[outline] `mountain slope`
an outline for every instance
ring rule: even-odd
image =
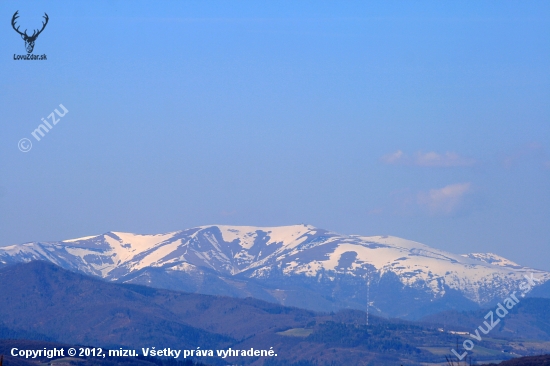
[[[529,339],[534,339],[546,341],[550,341],[550,299],[538,298],[525,298],[520,300],[520,305],[511,309],[505,317],[498,321],[498,323],[491,331],[491,336],[514,341],[519,341]],[[428,324],[444,324],[445,329],[452,329],[458,331],[474,332],[483,321],[486,314],[490,311],[494,311],[496,309],[480,309],[480,310],[464,312],[448,311],[437,314],[430,315],[422,319],[423,323]]]
[[[7,264],[39,259],[49,261],[64,268],[118,282],[141,284],[162,288],[210,294],[255,298],[318,310],[333,310],[341,308],[365,309],[368,282],[370,284],[371,300],[371,311],[383,315],[413,318],[447,309],[465,310],[492,304],[518,287],[524,276],[532,274],[543,282],[550,280],[550,273],[520,266],[506,259],[490,253],[455,254],[431,248],[423,244],[394,237],[367,237],[355,235],[343,235],[306,225],[278,227],[246,227],[217,225],[199,227],[160,235],[143,235],[115,232],[58,242],[37,242],[0,248],[0,263]]]
[[[163,307],[151,303],[147,297],[120,285],[108,284],[101,280],[67,271],[46,262],[32,262],[7,267],[0,271],[0,316],[3,326],[23,334],[42,334],[56,341],[107,346],[131,345],[135,347],[148,346],[152,338],[168,346],[192,347],[199,343],[209,346],[224,346],[234,342],[232,338],[216,334],[190,326]]]

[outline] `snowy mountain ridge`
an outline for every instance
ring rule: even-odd
[[[427,245],[391,236],[377,236],[343,235],[306,225],[275,227],[258,227],[214,225],[155,235],[144,235],[118,232],[54,242],[34,242],[0,248],[0,265],[35,260],[46,260],[64,268],[118,282],[147,284],[151,286],[207,293],[257,297],[287,304],[305,306],[298,297],[304,291],[312,291],[320,296],[319,302],[308,307],[328,308],[321,302],[337,302],[336,307],[362,307],[367,278],[380,288],[374,290],[374,304],[378,292],[380,304],[393,292],[413,291],[415,300],[420,297],[431,302],[445,297],[448,293],[459,294],[464,301],[484,305],[505,296],[531,273],[543,283],[550,278],[550,273],[525,267],[491,253],[474,253],[459,255],[432,248]],[[382,285],[392,278],[391,285]],[[382,308],[381,313],[393,314]]]

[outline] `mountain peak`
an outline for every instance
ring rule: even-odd
[[[461,255],[464,257],[473,259],[477,260],[494,265],[506,267],[513,267],[520,268],[520,265],[512,261],[493,253],[469,253]]]
[[[39,242],[0,248],[0,264],[45,260],[65,268],[115,281],[137,283],[169,288],[177,288],[207,293],[257,297],[294,305],[302,304],[297,296],[307,288],[317,288],[312,295],[312,299],[325,292],[324,296],[307,305],[327,310],[326,303],[332,301],[362,309],[366,300],[365,283],[375,278],[381,285],[384,279],[393,278],[398,292],[409,288],[428,301],[438,300],[453,291],[473,303],[486,304],[516,288],[525,274],[532,273],[544,281],[550,279],[550,273],[526,268],[493,253],[474,253],[460,255],[433,248],[421,243],[393,236],[374,236],[344,235],[307,225],[301,224],[275,227],[208,225],[168,233],[147,235],[121,232],[113,232],[57,242]],[[295,296],[290,291],[298,291]]]

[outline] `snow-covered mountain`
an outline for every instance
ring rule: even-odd
[[[532,274],[542,283],[550,279],[550,273],[524,267],[492,253],[475,253],[459,255],[431,248],[423,244],[395,237],[381,236],[369,237],[354,235],[343,235],[306,225],[275,227],[252,227],[215,225],[156,235],[144,235],[116,232],[56,242],[34,242],[0,248],[0,265],[33,260],[47,260],[64,268],[118,282],[148,285],[154,287],[229,296],[249,296],[317,310],[332,310],[345,307],[362,309],[366,307],[367,282],[370,287],[370,309],[384,315],[412,318],[445,309],[468,309],[489,305],[504,298],[514,291],[519,291],[519,284]]]

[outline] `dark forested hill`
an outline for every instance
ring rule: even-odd
[[[517,340],[534,339],[550,341],[550,299],[542,298],[522,298],[518,304],[511,309],[498,323],[491,331],[490,336],[495,337]],[[494,308],[461,312],[455,311],[448,311],[422,318],[424,322],[438,324],[444,324],[446,328],[457,330],[467,331],[471,332],[481,325],[485,319],[486,314]],[[494,319],[499,319],[496,314]]]
[[[134,347],[149,346],[152,338],[168,347],[194,347],[198,344],[210,347],[223,347],[233,342],[232,338],[192,327],[146,296],[119,285],[114,285],[82,275],[70,272],[43,261],[11,266],[0,271],[0,318],[4,326],[21,332],[38,333],[60,342],[108,346],[133,345]]]
[[[550,355],[540,355],[538,356],[534,356],[522,357],[502,362],[498,364],[487,364],[484,366],[550,366]]]
[[[249,298],[245,299],[184,293],[141,286],[117,284],[71,272],[45,262],[31,262],[7,267],[0,270],[0,339],[16,339],[18,343],[30,340],[56,342],[74,345],[83,344],[114,349],[121,347],[139,350],[143,347],[170,348],[181,350],[228,350],[230,346],[234,350],[273,350],[277,357],[193,357],[194,360],[214,365],[237,364],[284,366],[289,365],[418,365],[422,362],[441,363],[457,340],[456,334],[438,330],[439,324],[428,325],[400,320],[390,320],[371,316],[368,327],[364,311],[349,310],[328,314],[284,306]],[[506,343],[487,339],[471,354],[478,360],[500,360],[510,358],[505,352]],[[525,348],[522,354],[529,354],[529,349]]]

